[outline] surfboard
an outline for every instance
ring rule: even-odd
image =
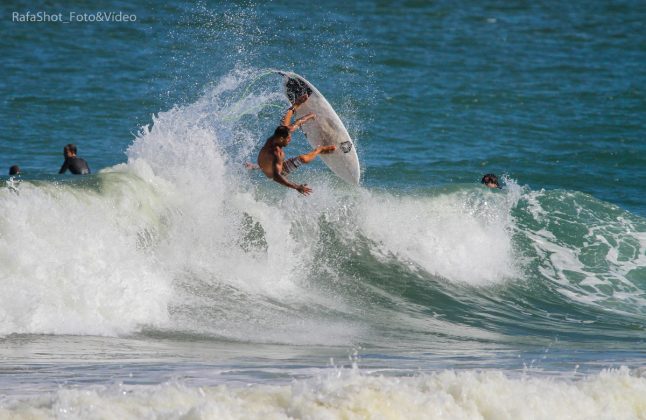
[[[304,94],[308,94],[308,98],[296,111],[295,118],[300,118],[311,112],[315,113],[317,118],[309,121],[301,127],[308,141],[312,147],[336,145],[336,150],[332,153],[319,156],[332,172],[345,181],[358,186],[360,177],[360,166],[355,146],[347,130],[335,111],[323,95],[307,80],[295,73],[278,71],[284,78],[283,83],[287,99],[293,104],[295,100]]]

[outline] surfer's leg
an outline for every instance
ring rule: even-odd
[[[282,174],[287,175],[295,170],[303,164],[307,164],[314,160],[319,154],[327,154],[331,153],[336,149],[336,145],[330,145],[328,146],[320,146],[308,153],[297,156],[293,158],[287,159],[283,162],[283,169]]]
[[[306,164],[311,162],[313,160],[320,154],[327,154],[332,152],[337,148],[334,144],[329,146],[320,146],[308,153],[298,156],[298,158],[301,162]]]

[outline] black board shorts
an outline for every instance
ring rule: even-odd
[[[283,167],[282,172],[283,175],[287,175],[294,171],[295,170],[303,164],[299,157],[293,157],[295,158],[291,158],[284,161],[282,167]]]

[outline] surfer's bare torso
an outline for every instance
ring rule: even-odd
[[[260,168],[267,177],[273,179],[275,172],[282,173],[283,169],[283,164],[285,155],[282,147],[275,144],[271,138],[270,138],[261,149],[258,156],[258,164]]]
[[[315,115],[311,113],[299,119],[291,125],[291,120],[297,108],[308,99],[305,95],[296,100],[283,117],[281,126],[277,127],[274,133],[265,143],[258,155],[257,163],[259,167],[267,177],[285,186],[298,190],[302,194],[307,195],[312,191],[304,184],[296,184],[288,180],[286,176],[289,171],[285,171],[285,156],[283,148],[287,146],[291,141],[291,133],[299,128],[308,121],[315,118]],[[291,161],[291,166],[295,167],[299,166],[301,161],[296,158]]]

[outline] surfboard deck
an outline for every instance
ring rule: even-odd
[[[338,146],[332,153],[319,156],[332,172],[348,183],[358,186],[360,178],[360,165],[354,144],[347,130],[335,111],[323,95],[309,82],[299,75],[291,72],[276,71],[284,77],[283,83],[287,99],[293,104],[295,100],[304,94],[308,94],[308,99],[296,110],[295,117],[300,118],[311,112],[315,113],[317,118],[309,121],[301,127],[309,143],[313,147],[332,145]]]

